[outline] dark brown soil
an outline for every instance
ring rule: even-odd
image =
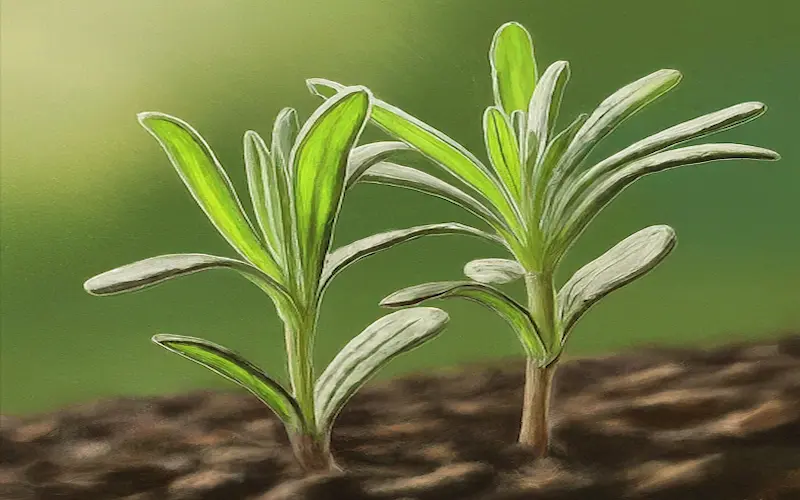
[[[533,461],[527,452],[513,444],[518,431],[522,389],[522,362],[505,363],[503,367],[477,366],[431,375],[415,376],[372,385],[354,398],[338,420],[332,443],[338,461],[349,473],[305,478],[294,462],[282,427],[265,407],[249,394],[201,392],[168,397],[116,399],[71,407],[54,413],[22,418],[2,416],[0,440],[0,499],[188,499],[497,500],[534,499],[618,500],[623,499],[781,500],[800,499],[800,336],[769,343],[736,346],[707,351],[647,350],[625,355],[563,362],[557,373],[553,412],[554,450],[550,458]]]

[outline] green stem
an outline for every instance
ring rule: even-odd
[[[287,326],[285,332],[288,357],[289,374],[293,393],[303,414],[304,420],[310,429],[315,429],[314,403],[313,399],[314,381],[314,370],[312,361],[310,340],[313,336],[313,324],[309,327],[302,327],[294,329]]]
[[[552,383],[557,361],[528,359],[526,365],[526,370],[522,420],[519,438],[519,443],[532,449],[536,457],[546,456],[549,448],[549,411]],[[529,310],[536,323],[538,329],[549,355],[557,350],[560,340],[560,322],[557,315],[556,293],[551,272],[527,273],[525,278]],[[549,362],[547,366],[542,366],[542,362]]]
[[[312,349],[316,325],[313,321],[293,329],[287,325],[285,331],[290,379],[293,393],[303,416],[303,427],[290,432],[289,436],[294,454],[303,469],[308,473],[341,470],[335,462],[330,451],[330,434],[327,430],[320,431],[317,427],[315,415],[314,392],[314,369],[312,359]]]

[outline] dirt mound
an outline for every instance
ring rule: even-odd
[[[262,499],[426,500],[621,499],[787,500],[800,498],[800,337],[790,337],[768,343],[731,346],[708,351],[648,350],[622,355],[563,362],[556,375],[553,410],[554,442],[551,457],[535,461],[516,444],[522,394],[523,362],[504,363],[503,367],[484,365],[372,384],[346,406],[335,427],[332,446],[338,462],[349,470],[346,474],[305,477],[295,464],[280,422],[257,400],[246,393],[199,392],[167,397],[110,399],[25,418],[2,416],[0,439],[0,499],[110,499]]]

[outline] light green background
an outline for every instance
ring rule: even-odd
[[[562,117],[569,120],[624,84],[662,67],[678,68],[686,75],[681,87],[627,123],[596,154],[607,154],[661,128],[738,102],[761,99],[771,107],[763,118],[714,138],[775,148],[784,156],[780,163],[729,162],[678,170],[646,178],[627,191],[598,218],[573,251],[560,279],[623,237],[649,224],[669,223],[677,229],[680,245],[652,275],[609,297],[586,317],[574,334],[569,354],[593,354],[652,344],[708,344],[795,331],[800,325],[799,133],[798,1],[731,2],[727,0],[644,2],[637,0],[506,1],[466,0],[219,1],[215,0],[59,1],[6,0],[2,2],[2,146],[2,400],[3,413],[40,411],[101,396],[164,393],[199,387],[231,387],[215,375],[151,345],[148,337],[159,332],[201,336],[237,349],[271,372],[283,375],[282,333],[270,303],[256,288],[232,273],[204,273],[134,295],[100,299],[84,294],[80,284],[91,275],[128,262],[162,253],[199,252],[233,255],[190,198],[158,146],[136,122],[135,113],[151,109],[176,115],[192,123],[210,142],[240,189],[244,188],[241,137],[250,127],[267,135],[278,109],[291,105],[306,117],[319,102],[305,91],[304,78],[318,76],[371,87],[376,94],[442,129],[483,158],[480,115],[492,98],[486,53],[493,31],[504,21],[519,20],[533,32],[540,66],[564,58],[573,66]],[[323,311],[316,360],[321,367],[351,337],[381,314],[376,302],[395,289],[428,280],[457,279],[466,260],[503,254],[485,243],[461,237],[439,237],[396,248],[350,269],[331,286]],[[446,302],[453,322],[442,338],[393,363],[383,376],[489,358],[520,355],[518,341],[500,320],[472,303]],[[335,238],[339,244],[382,230],[438,221],[472,222],[470,216],[441,201],[412,192],[367,185],[350,192]]]

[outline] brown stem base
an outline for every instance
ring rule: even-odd
[[[302,468],[308,473],[337,472],[343,470],[335,461],[330,451],[329,438],[316,438],[308,434],[298,433],[290,436],[290,440],[293,450],[295,456]]]
[[[550,432],[548,416],[553,377],[555,370],[556,362],[546,367],[538,367],[534,361],[528,358],[526,366],[526,377],[524,393],[523,411],[519,442],[523,446],[529,447],[537,458],[546,456],[549,448],[549,436]]]

